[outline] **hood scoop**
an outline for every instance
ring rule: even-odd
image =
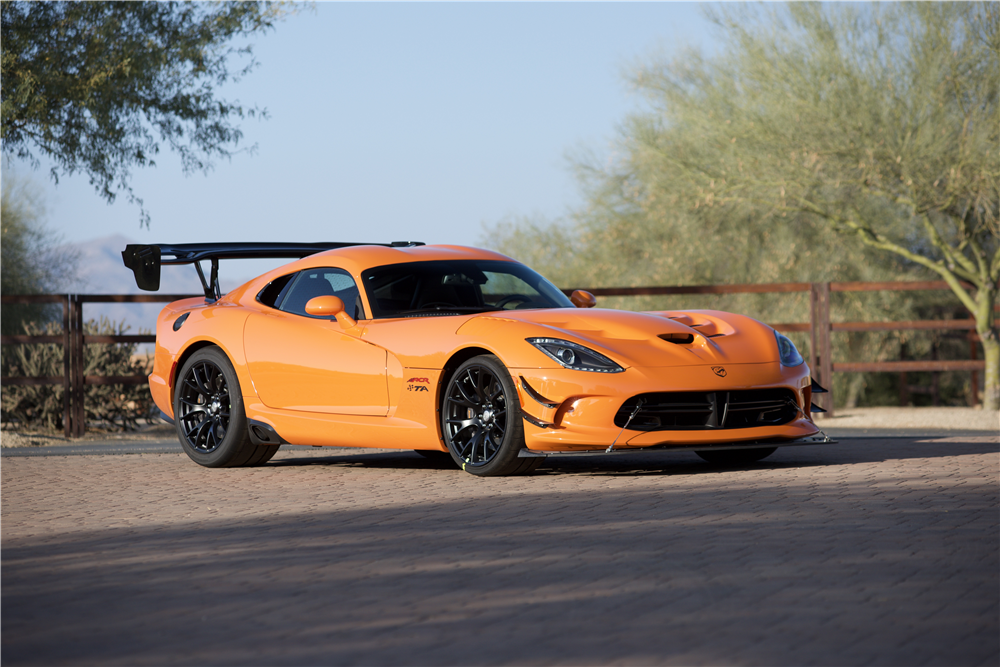
[[[696,319],[690,314],[683,314],[679,315],[668,315],[666,318],[697,330],[697,332],[706,338],[711,338],[728,335],[734,332],[733,328],[727,323],[717,318],[704,317],[700,319]]]

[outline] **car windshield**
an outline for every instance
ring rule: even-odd
[[[441,315],[450,315],[501,310],[574,307],[568,298],[556,287],[526,266],[513,262],[490,260],[449,260],[405,263],[372,268],[362,272],[362,280],[375,318],[411,317]]]

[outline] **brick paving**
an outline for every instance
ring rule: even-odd
[[[2,659],[4,665],[316,665],[617,664],[720,665],[1000,665],[1000,458],[996,436],[959,437],[858,439],[824,447],[788,448],[745,470],[711,467],[687,453],[551,459],[529,478],[478,479],[406,452],[284,448],[270,465],[258,469],[207,470],[178,453],[2,459]]]

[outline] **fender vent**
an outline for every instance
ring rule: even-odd
[[[629,426],[629,430],[648,431],[671,430],[703,430],[748,428],[786,424],[795,419],[798,413],[795,393],[787,389],[758,389],[722,392],[670,392],[641,394],[628,399],[617,412],[614,421],[615,425],[620,428],[624,427],[639,399],[643,399],[643,405]]]

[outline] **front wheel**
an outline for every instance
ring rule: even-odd
[[[277,450],[277,446],[255,446],[250,439],[238,377],[228,357],[218,347],[207,347],[197,351],[186,361],[178,375],[174,395],[174,412],[176,428],[181,445],[190,458],[199,464],[208,467],[233,467],[259,465],[270,459]]]
[[[452,459],[465,471],[478,476],[499,476],[525,473],[538,466],[535,458],[519,458],[518,453],[525,446],[522,418],[515,386],[507,369],[494,355],[481,355],[468,360],[457,369],[448,382],[442,401],[442,431]]]
[[[714,464],[735,466],[749,464],[761,460],[774,453],[777,448],[772,447],[770,448],[757,448],[726,450],[698,450],[695,453],[704,460]]]

